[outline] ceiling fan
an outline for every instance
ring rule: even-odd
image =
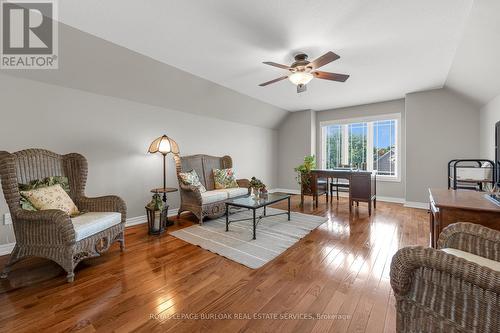
[[[275,83],[288,78],[293,83],[297,86],[297,93],[305,92],[307,89],[306,85],[315,77],[321,79],[344,82],[349,78],[349,75],[318,71],[317,69],[340,58],[341,57],[330,51],[311,62],[307,60],[308,58],[307,54],[301,53],[295,55],[295,62],[288,66],[272,62],[263,62],[264,64],[284,69],[290,72],[286,75],[261,84],[258,86],[266,86],[270,84]]]

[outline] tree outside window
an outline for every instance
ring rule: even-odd
[[[379,175],[393,178],[397,177],[398,150],[397,141],[398,119],[384,119],[373,121],[359,122],[336,124],[322,126],[323,140],[323,166],[327,168],[337,168],[345,166],[349,166],[356,169],[372,171],[376,170]]]

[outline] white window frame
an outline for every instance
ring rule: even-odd
[[[367,147],[373,147],[373,121],[396,120],[395,132],[396,138],[395,142],[396,158],[395,164],[396,176],[378,175],[376,180],[392,182],[401,182],[401,131],[401,113],[395,113],[393,114],[387,114],[372,116],[354,118],[325,121],[320,122],[321,135],[320,152],[320,164],[322,168],[326,168],[326,127],[330,125],[345,125],[353,123],[368,122],[367,139]],[[373,149],[367,149],[367,170],[373,170]],[[348,164],[348,144],[343,144],[343,151],[342,156],[343,164]],[[343,142],[348,142],[347,138],[348,134],[347,127],[343,127]]]

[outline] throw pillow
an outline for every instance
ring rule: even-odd
[[[70,193],[69,182],[67,177],[61,176],[54,176],[50,177],[47,177],[43,179],[39,179],[31,181],[27,184],[18,184],[19,190],[22,191],[27,191],[39,188],[51,186],[58,184],[60,184],[63,189],[69,194]],[[32,211],[38,210],[25,198],[21,195],[20,204],[22,209]]]
[[[21,191],[20,194],[31,203],[33,207],[37,210],[41,210],[56,209],[61,210],[71,216],[75,216],[79,214],[78,209],[67,193],[65,192],[63,188],[60,184],[35,189],[26,191]]]
[[[206,189],[203,184],[200,183],[199,177],[194,169],[187,172],[183,172],[179,173],[179,176],[182,182],[187,185],[191,185],[199,188],[200,192],[202,193],[206,192]]]
[[[31,181],[30,183],[26,184],[18,184],[20,190],[22,191],[26,191],[38,188],[52,186],[58,184],[60,184],[63,189],[68,193],[70,192],[69,183],[69,181],[67,177],[61,176],[53,176],[51,177],[47,177],[43,179],[39,180],[39,179]]]
[[[237,188],[239,187],[238,185],[233,171],[231,167],[227,169],[213,169],[214,181],[215,189]]]

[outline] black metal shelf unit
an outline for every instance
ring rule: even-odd
[[[496,169],[493,161],[485,159],[453,159],[448,164],[448,189],[466,189],[482,191],[485,183],[491,184],[492,188],[496,182]],[[473,169],[481,169],[479,170],[471,170]]]

